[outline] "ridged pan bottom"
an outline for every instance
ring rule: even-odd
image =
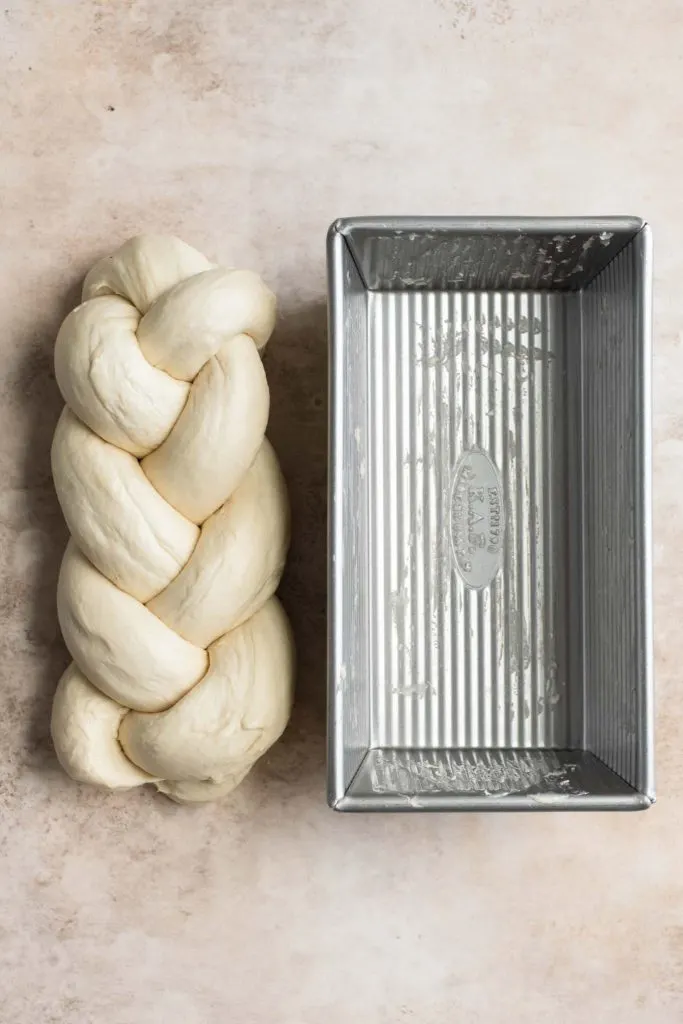
[[[369,297],[368,435],[357,434],[369,479],[370,548],[371,746],[394,748],[566,748],[580,743],[582,693],[572,693],[569,657],[573,585],[578,567],[570,516],[578,518],[579,460],[569,437],[579,394],[579,362],[567,355],[576,296],[558,293],[466,292],[373,293]]]

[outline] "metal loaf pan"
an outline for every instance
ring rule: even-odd
[[[653,803],[650,470],[651,246],[649,227],[635,217],[598,219],[350,219],[334,223],[328,240],[331,354],[330,494],[329,803],[338,810],[637,809]]]

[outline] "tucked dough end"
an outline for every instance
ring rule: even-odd
[[[54,699],[51,722],[51,733],[58,759],[64,769],[74,780],[112,789],[127,789],[155,781],[151,776],[130,762],[121,749],[118,739],[118,733],[121,722],[128,710],[103,694],[88,682],[76,665],[72,663],[61,677]]]

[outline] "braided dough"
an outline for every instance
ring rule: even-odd
[[[289,512],[285,485],[275,453],[265,437],[270,395],[259,354],[274,326],[275,298],[255,273],[218,268],[177,238],[147,235],[135,238],[95,265],[85,278],[82,303],[67,316],[56,339],[56,378],[66,404],[53,438],[52,465],[55,488],[71,534],[58,583],[58,614],[64,640],[74,660],[59,681],[53,707],[52,734],[59,762],[73,779],[115,789],[151,783],[178,802],[204,801],[228,794],[283,731],[290,713],[294,670],[293,644],[287,619],[274,594],[282,574],[289,536]]]

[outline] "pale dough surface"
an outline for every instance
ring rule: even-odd
[[[63,560],[58,587],[58,615],[64,639],[74,661],[59,682],[53,705],[52,734],[60,763],[74,779],[113,789],[152,783],[177,802],[203,802],[228,794],[284,729],[291,709],[295,652],[287,617],[274,595],[283,571],[289,539],[289,509],[286,488],[275,452],[265,437],[270,395],[259,352],[274,327],[275,299],[256,273],[218,268],[177,238],[148,235],[135,238],[95,265],[84,280],[83,301],[64,321],[55,346],[56,378],[67,405],[56,428],[51,456],[55,486],[72,537]]]

